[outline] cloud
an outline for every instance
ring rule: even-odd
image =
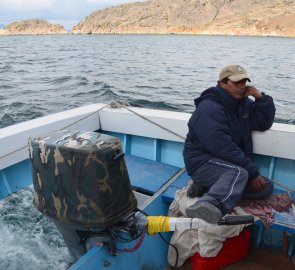
[[[66,26],[68,28],[73,25],[82,20],[96,10],[101,9],[112,6],[133,2],[137,2],[140,0],[0,0],[0,24],[5,24],[5,25],[14,21],[18,21],[28,19],[44,19],[50,21],[54,21]]]
[[[10,0],[0,0],[0,7],[2,7],[8,10],[20,10],[18,11],[27,10],[40,10],[45,9],[52,8],[56,2],[56,0]]]

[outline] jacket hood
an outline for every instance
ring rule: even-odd
[[[230,110],[235,111],[240,103],[240,102],[244,102],[247,98],[240,100],[239,100],[235,98],[229,94],[219,86],[215,86],[217,87],[212,87],[204,91],[199,97],[194,100],[196,107],[203,101],[205,100],[209,100],[222,104]]]
[[[219,91],[217,87],[212,87],[202,92],[202,93],[199,98],[194,99],[194,102],[196,107],[203,101],[208,99],[216,102],[220,102],[220,97],[218,93],[218,91]]]

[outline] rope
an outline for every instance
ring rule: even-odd
[[[23,149],[27,148],[27,146],[23,146],[23,147],[17,149],[5,155],[1,156],[0,155],[0,159],[4,158],[5,157],[13,154]]]
[[[171,231],[169,222],[170,218],[171,217],[163,216],[149,216],[147,217],[148,223],[147,221],[148,227],[148,231],[149,235],[156,235],[157,232],[169,232]]]
[[[87,118],[96,113],[109,106],[111,104],[108,104],[104,106],[90,114],[85,116],[86,117],[83,117],[72,123],[60,129],[52,131],[52,132],[59,131],[63,130]],[[13,154],[26,148],[27,148],[27,144],[26,146],[23,146],[13,151],[2,156],[0,156],[0,160],[8,156]]]
[[[85,116],[86,117],[83,117],[76,121],[72,123],[67,126],[66,126],[59,130],[54,130],[57,131],[63,130],[71,126],[72,126],[77,123],[91,116],[107,107],[111,105],[109,104],[106,105],[90,114]]]
[[[118,103],[118,106],[121,106],[118,108],[123,108],[131,112],[145,120],[153,124],[170,133],[184,140],[185,140],[185,137],[159,124],[147,118],[142,115],[141,115],[133,110],[118,102],[113,102],[115,107]],[[117,103],[116,105],[115,103],[116,103]]]
[[[90,114],[85,116],[70,124],[58,130],[54,130],[53,132],[56,131],[60,131],[65,129],[83,120],[100,111],[106,108],[106,107],[115,108],[123,108],[131,112],[145,120],[167,131],[184,140],[186,138],[184,137],[165,127],[164,127],[157,123],[145,117],[130,109],[126,105],[121,102],[117,101],[112,101],[114,102],[109,103],[97,110]],[[0,160],[15,153],[24,149],[28,147],[27,146],[23,146],[13,151],[2,156],[0,156]]]

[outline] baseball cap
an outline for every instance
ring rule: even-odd
[[[246,70],[242,67],[239,65],[230,65],[225,67],[221,70],[221,71],[219,75],[219,81],[224,80],[222,79],[227,78],[230,80],[234,82],[237,82],[241,80],[246,79],[250,82],[251,81],[247,74]]]

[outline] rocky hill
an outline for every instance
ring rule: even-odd
[[[58,24],[53,24],[46,22],[48,21],[35,19],[33,20],[26,20],[18,22],[14,22],[6,26],[2,29],[0,29],[0,35],[35,35],[54,34],[64,34],[68,32],[64,29],[64,27]]]
[[[295,37],[295,0],[150,0],[148,1],[126,4],[102,10],[95,11],[74,27],[72,31],[75,34],[125,33],[156,33],[165,34],[169,33],[186,34],[209,34],[232,35],[284,36]]]

